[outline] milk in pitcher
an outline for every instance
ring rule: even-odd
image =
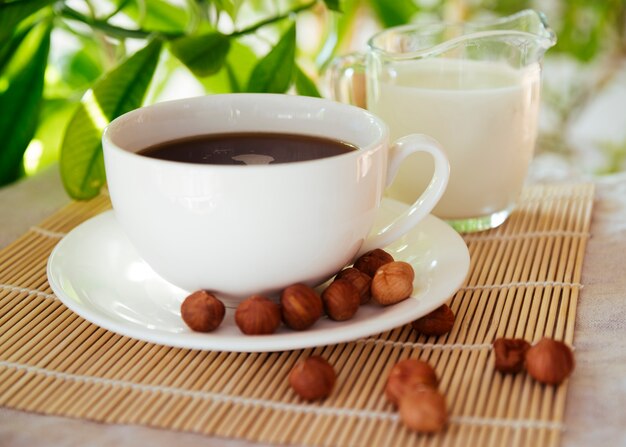
[[[441,58],[440,59],[412,60],[395,64],[368,85],[368,108],[383,119],[390,126],[392,139],[413,133],[422,133],[432,136],[440,142],[448,156],[451,168],[448,189],[432,213],[443,219],[452,220],[483,216],[511,210],[519,195],[535,145],[539,102],[540,67],[538,63],[517,70],[503,63]],[[392,197],[411,204],[425,187],[433,172],[432,161],[424,154],[417,154],[406,160],[387,194]]]

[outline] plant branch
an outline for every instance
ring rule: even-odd
[[[231,37],[238,37],[244,35],[253,33],[260,28],[268,25],[285,19],[293,15],[308,9],[312,8],[317,2],[317,0],[313,0],[309,2],[299,6],[295,7],[288,11],[284,13],[261,21],[249,27],[239,31],[236,31],[230,34]]]
[[[132,38],[145,39],[155,35],[170,39],[181,37],[183,33],[169,33],[165,32],[149,31],[141,29],[128,29],[109,24],[108,22],[88,17],[64,4],[59,9],[60,15],[65,18],[78,21],[86,24],[94,29],[101,31],[111,36],[121,38]]]
[[[145,39],[154,36],[159,36],[168,40],[182,37],[185,33],[171,33],[156,31],[150,31],[139,28],[135,29],[128,29],[109,24],[107,21],[89,17],[64,4],[58,10],[59,14],[65,18],[78,21],[84,23],[92,28],[114,37],[123,38],[132,38]],[[311,8],[317,3],[317,0],[312,0],[304,4],[295,7],[284,13],[262,20],[251,26],[238,31],[233,32],[229,36],[235,38],[244,35],[250,34],[265,26],[278,22],[298,13]]]
[[[122,0],[116,8],[105,17],[101,20],[107,21],[119,13],[127,6],[130,1],[131,0]]]

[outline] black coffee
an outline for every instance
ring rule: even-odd
[[[203,135],[165,142],[143,149],[137,153],[145,156],[165,160],[193,163],[226,165],[245,164],[271,164],[295,162],[311,160],[339,155],[356,150],[355,146],[341,141],[321,137],[293,134],[271,133],[253,132],[255,133],[231,133]]]

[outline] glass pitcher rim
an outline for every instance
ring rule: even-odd
[[[466,22],[438,21],[402,25],[388,28],[380,31],[371,37],[367,43],[370,50],[398,59],[407,59],[430,56],[444,52],[462,42],[466,41],[486,38],[521,37],[534,41],[537,46],[547,49],[553,46],[556,42],[556,35],[547,22],[545,15],[541,12],[531,9],[526,9],[511,15],[490,20],[470,21]],[[505,30],[496,29],[492,30],[472,31],[431,46],[411,51],[402,51],[396,52],[387,50],[374,42],[387,34],[421,30],[432,28],[442,29],[447,28],[482,27],[495,26],[509,22],[513,22],[521,17],[530,15],[537,18],[541,27],[539,33],[535,33],[513,29]]]

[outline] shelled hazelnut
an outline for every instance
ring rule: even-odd
[[[415,359],[405,359],[395,364],[390,371],[386,384],[385,390],[385,394],[388,400],[395,405],[397,405],[401,397],[412,391],[419,390],[420,388],[427,387],[437,389],[438,381],[435,371],[427,362]]]
[[[390,402],[398,407],[400,419],[408,429],[421,433],[432,433],[442,430],[448,422],[448,414],[444,396],[437,390],[438,384],[438,379],[434,370],[427,362],[415,359],[406,359],[396,363],[392,368],[387,379],[385,390],[386,396]]]
[[[388,305],[397,303],[409,297],[413,290],[414,271],[411,265],[402,261],[394,261],[385,264],[378,268],[372,279],[371,289],[372,297],[377,303],[384,305]]]
[[[381,249],[374,249],[364,254],[357,259],[354,264],[354,267],[371,277],[373,277],[378,268],[383,265],[394,261],[394,258],[387,252]]]
[[[411,323],[412,327],[419,333],[428,336],[439,336],[448,333],[453,327],[455,320],[455,315],[448,305],[444,304],[443,305],[424,316],[416,320]]]
[[[403,396],[399,402],[399,412],[400,418],[404,425],[411,430],[421,433],[434,433],[442,430],[446,425],[448,421],[448,417],[447,408],[444,396],[435,389],[425,387],[418,390],[415,390]]]
[[[315,291],[310,287],[303,284],[295,284],[284,289],[281,294],[280,302],[281,306],[282,318],[286,325],[295,330],[303,330],[312,326],[315,322],[321,318],[323,311],[323,304],[321,299]]]
[[[181,305],[181,317],[188,327],[194,331],[201,332],[210,332],[216,329],[222,323],[225,313],[225,307],[223,303],[212,294],[204,290],[200,290],[191,294],[185,298]]]
[[[351,282],[343,279],[339,279],[330,283],[328,287],[323,292],[321,296],[324,308],[330,319],[337,321],[344,321],[353,317],[359,308],[360,302],[360,297],[358,292]]]
[[[340,279],[350,281],[358,291],[360,298],[360,304],[364,304],[370,301],[371,297],[371,277],[365,273],[354,267],[350,267],[345,269],[338,273],[335,279]]]
[[[533,378],[541,383],[558,385],[570,375],[574,368],[575,364],[573,353],[569,347],[563,342],[547,338],[543,338],[527,350],[525,358],[526,362],[526,369]]]
[[[288,328],[295,330],[304,330],[312,326],[325,312],[331,320],[344,321],[353,317],[361,304],[365,304],[373,297],[378,304],[387,305],[399,302],[409,297],[413,290],[414,271],[411,265],[405,262],[395,261],[391,255],[382,249],[374,249],[359,257],[353,266],[340,271],[320,296],[313,288],[303,284],[294,284],[283,289],[280,296],[280,305],[275,304],[268,298],[258,295],[254,295],[240,303],[234,314],[234,320],[241,332],[247,335],[265,335],[274,333],[283,321]],[[209,332],[217,328],[224,318],[225,310],[223,304],[213,295],[205,291],[198,291],[188,297],[181,307],[181,315],[186,324],[195,331]]]
[[[290,385],[295,392],[302,398],[310,401],[325,398],[331,393],[336,381],[336,374],[332,366],[321,356],[312,356],[304,360],[299,361],[291,370],[288,379]]]
[[[235,321],[239,329],[246,335],[265,335],[274,333],[281,324],[281,313],[279,305],[268,298],[260,295],[253,295],[240,303],[237,308],[235,314]]]

